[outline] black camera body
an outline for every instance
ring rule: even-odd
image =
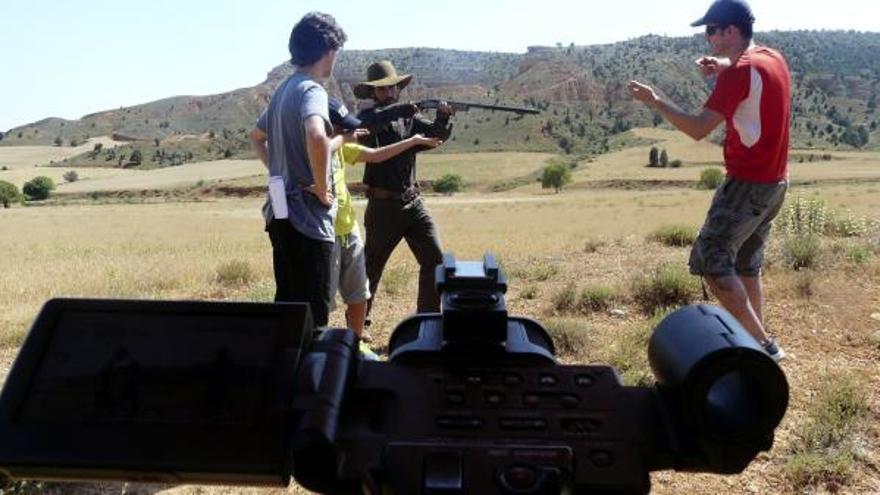
[[[306,304],[271,304],[82,300],[49,300],[21,351],[0,398],[0,473],[11,479],[112,479],[138,481],[288,485],[291,475],[305,488],[322,493],[472,494],[649,493],[649,471],[668,469],[721,473],[740,473],[760,451],[768,450],[788,402],[788,384],[780,368],[727,312],[711,306],[689,306],[669,315],[655,330],[647,353],[658,382],[655,387],[626,387],[609,366],[570,366],[557,364],[552,338],[537,321],[507,315],[504,299],[507,281],[490,254],[481,262],[458,262],[447,254],[437,273],[443,312],[415,315],[400,323],[390,339],[388,362],[361,360],[356,335],[346,328],[314,332]]]

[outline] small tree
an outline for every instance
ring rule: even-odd
[[[59,136],[53,140],[54,145],[59,147],[63,145],[63,141],[61,137]]]
[[[22,188],[23,193],[31,200],[42,200],[47,199],[55,188],[55,185],[51,178],[44,176],[39,176],[25,183]]]
[[[564,186],[571,182],[572,178],[570,167],[565,163],[556,163],[546,167],[543,171],[541,179],[542,188],[554,188],[556,193],[558,193],[562,190]]]
[[[64,181],[72,183],[77,181],[79,177],[78,178],[78,174],[75,170],[71,170],[66,172],[63,174]]]
[[[456,174],[447,173],[433,183],[433,188],[435,192],[447,194],[451,194],[456,192],[460,192],[463,188],[464,184],[462,177]]]
[[[129,163],[131,163],[135,165],[139,165],[141,164],[143,159],[141,151],[139,149],[135,149],[131,154],[129,158]]]
[[[724,172],[718,168],[708,168],[701,171],[698,188],[703,189],[709,189],[714,190],[723,183],[725,176]]]
[[[21,200],[21,196],[17,187],[13,184],[9,182],[0,180],[0,204],[2,204],[4,208],[9,208],[10,204]]]
[[[660,166],[664,168],[668,166],[669,160],[668,154],[666,150],[667,149],[663,149],[660,154]]]
[[[649,162],[648,167],[655,167],[659,166],[659,149],[656,147],[651,147],[649,154]]]

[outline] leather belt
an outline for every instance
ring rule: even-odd
[[[373,186],[369,186],[366,192],[367,199],[395,199],[404,202],[408,202],[417,198],[420,194],[420,190],[416,187],[410,187],[402,191],[396,191]]]

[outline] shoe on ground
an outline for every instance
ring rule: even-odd
[[[776,343],[774,339],[770,338],[761,345],[764,349],[770,356],[777,363],[786,358],[787,355],[785,351]]]
[[[361,341],[359,345],[359,349],[362,359],[368,361],[378,361],[380,360],[379,356],[375,353],[370,348],[365,342]]]

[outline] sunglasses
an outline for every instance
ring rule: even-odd
[[[728,26],[720,25],[706,25],[706,29],[705,30],[706,36],[712,36],[716,34],[719,30],[723,30]]]

